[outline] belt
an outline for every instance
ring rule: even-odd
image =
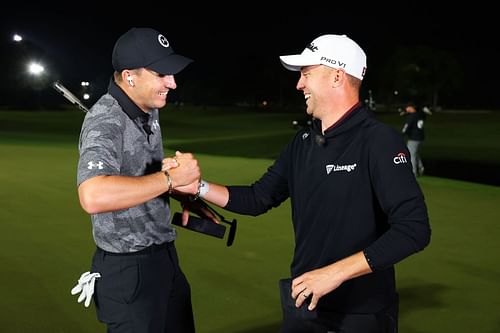
[[[151,255],[165,250],[172,246],[173,246],[174,242],[173,241],[171,242],[167,242],[160,244],[153,244],[141,250],[133,252],[118,253],[110,252],[101,249],[101,248],[97,247],[97,251],[104,253],[107,256],[128,256],[147,255]]]

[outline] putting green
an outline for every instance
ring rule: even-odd
[[[89,218],[79,206],[75,184],[78,133],[55,130],[27,132],[6,129],[0,128],[0,187],[2,237],[0,254],[2,297],[0,301],[0,331],[9,333],[42,332],[104,332],[105,328],[96,320],[93,306],[85,309],[69,292],[82,272],[88,270],[94,247]],[[498,331],[499,287],[500,270],[497,255],[500,251],[500,209],[500,188],[425,176],[419,179],[425,194],[431,219],[432,241],[428,248],[397,265],[397,279],[401,297],[400,331],[407,333],[436,332],[494,332]],[[221,211],[228,218],[238,217],[238,232],[233,246],[228,248],[223,240],[180,229],[177,246],[183,269],[191,283],[197,331],[203,333],[227,332],[250,333],[276,332],[281,318],[277,280],[287,275],[293,248],[293,238],[290,222],[289,201],[259,217],[241,216]],[[224,154],[222,150],[208,154],[210,148],[186,126],[182,136],[170,129],[173,145],[167,144],[167,154],[188,144],[199,148],[197,156],[203,169],[203,178],[226,184],[248,184],[262,174],[272,162],[270,158],[240,157],[236,152]],[[276,126],[287,117],[268,117],[265,126],[259,126],[257,115],[236,115],[226,120],[243,119],[251,123],[254,132],[245,137],[253,147],[236,146],[237,149],[258,153],[267,150],[269,156],[277,153],[267,140],[275,134],[267,126]],[[228,129],[219,133],[217,140],[230,137],[226,150],[239,134]],[[62,125],[77,129],[81,116],[71,114],[71,120],[60,120]],[[276,137],[283,139],[288,135],[285,131]],[[24,128],[32,125],[25,119]]]

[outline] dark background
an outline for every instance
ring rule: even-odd
[[[421,2],[407,2],[397,5],[379,5],[353,4],[348,7],[341,3],[330,4],[309,2],[273,4],[274,11],[259,3],[219,6],[194,4],[180,8],[146,2],[136,3],[127,7],[123,4],[89,4],[77,2],[58,6],[23,3],[1,13],[1,63],[6,81],[0,94],[0,104],[3,108],[46,107],[65,102],[50,86],[51,81],[59,80],[78,95],[81,80],[90,82],[91,103],[105,91],[112,73],[111,53],[115,40],[129,28],[144,26],[155,28],[165,35],[177,52],[192,58],[196,61],[177,76],[178,89],[168,97],[170,102],[186,102],[200,105],[258,105],[264,101],[277,108],[304,104],[295,88],[298,74],[284,69],[278,60],[279,55],[300,53],[309,42],[324,33],[345,34],[357,41],[367,54],[368,67],[362,90],[363,100],[371,92],[377,103],[390,107],[411,100],[441,108],[476,109],[499,109],[500,105],[496,90],[498,71],[497,31],[494,11],[475,2],[462,7],[448,7],[437,10],[434,5]],[[25,70],[26,62],[36,56],[46,67],[46,77],[37,79],[29,76]],[[12,42],[14,32],[25,37],[21,44]],[[103,11],[104,5],[116,8]]]

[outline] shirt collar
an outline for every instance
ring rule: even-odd
[[[348,118],[353,111],[361,106],[361,104],[362,103],[358,102],[356,104],[351,107],[348,111],[344,113],[340,119],[339,119],[328,129],[326,130],[332,129],[339,126],[344,120]]]
[[[108,87],[108,93],[117,100],[120,105],[125,113],[127,114],[129,118],[133,120],[140,117],[143,122],[147,122],[149,118],[149,114],[141,110],[125,93],[114,81],[112,77]]]
[[[317,119],[314,119],[312,129],[317,133],[323,135],[327,138],[335,136],[345,132],[349,130],[363,120],[368,116],[368,112],[365,110],[360,102],[358,102],[350,108],[338,121],[323,132],[321,132],[321,121]]]

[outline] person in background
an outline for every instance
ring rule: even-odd
[[[295,235],[295,246],[291,269],[291,279],[282,279],[280,283],[283,317],[281,332],[341,332],[346,333],[397,332],[399,296],[396,289],[395,264],[429,245],[431,232],[424,196],[412,172],[407,150],[401,133],[371,117],[359,100],[359,90],[366,71],[366,54],[357,43],[345,35],[326,34],[315,39],[299,54],[279,57],[285,68],[301,73],[296,88],[303,95],[307,113],[314,118],[312,126],[300,129],[262,177],[252,184],[227,186],[202,180],[197,195],[206,201],[236,213],[257,216],[279,205],[290,197],[292,222]]]
[[[424,125],[426,117],[425,113],[418,109],[417,105],[412,102],[408,102],[405,108],[405,123],[402,129],[402,132],[407,139],[407,147],[410,153],[412,169],[415,176],[422,176],[425,169],[419,151],[420,147],[424,140]]]
[[[91,297],[95,287],[94,298],[98,319],[107,325],[107,333],[155,333],[172,332],[187,333],[195,331],[189,283],[181,269],[175,247],[176,232],[169,222],[170,218],[169,198],[175,189],[182,186],[186,193],[196,194],[200,172],[197,160],[189,153],[176,152],[175,158],[164,158],[162,137],[159,119],[159,110],[165,106],[169,92],[177,87],[174,76],[186,67],[192,60],[174,52],[171,42],[162,33],[150,28],[132,28],[123,34],[115,43],[112,55],[114,74],[107,91],[93,106],[84,119],[80,135],[77,183],[80,202],[84,210],[91,215],[93,237],[97,247],[92,260],[92,289],[86,296]],[[162,171],[162,163],[169,163],[176,168]]]

